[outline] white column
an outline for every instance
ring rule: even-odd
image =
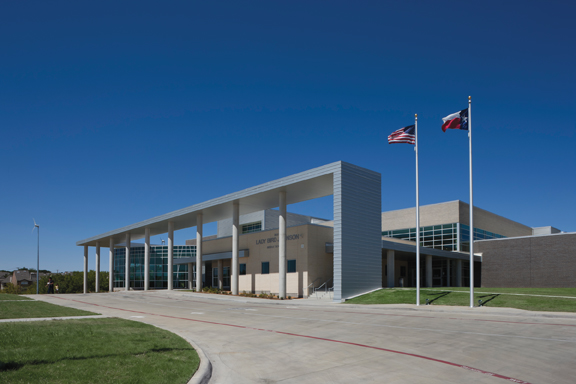
[[[218,261],[218,288],[222,290],[223,288],[223,260],[221,259],[219,260]]]
[[[87,285],[88,263],[88,247],[86,244],[84,247],[84,266],[83,285],[83,292],[85,295],[88,291]]]
[[[149,286],[150,264],[150,230],[147,226],[145,229],[145,245],[144,264],[145,262],[144,271],[144,291],[149,290]]]
[[[130,233],[126,233],[125,243],[125,290],[128,291],[130,287],[130,254],[131,238]]]
[[[456,285],[457,287],[461,287],[462,285],[462,260],[457,260],[456,265]]]
[[[428,287],[432,287],[432,256],[430,255],[426,255],[426,272],[425,270],[426,276],[426,286]]]
[[[451,263],[449,258],[447,261],[447,285],[445,286],[450,287],[451,285]]]
[[[236,200],[233,204],[233,208],[232,245],[232,266],[231,287],[233,295],[238,295],[239,279],[239,274],[238,276],[239,268],[239,208],[239,204]]]
[[[196,238],[196,291],[201,292],[203,287],[202,286],[202,254],[203,222],[203,216],[202,212],[197,214],[196,225],[197,231]]]
[[[395,285],[395,254],[394,250],[387,250],[387,284],[389,288],[393,288]]]
[[[461,227],[460,223],[457,223],[457,246],[456,250],[460,252],[461,250],[461,240],[460,242],[461,236]]]
[[[95,255],[96,260],[95,265],[95,292],[98,293],[99,291],[99,283],[100,263],[100,243],[96,241],[96,251]]]
[[[114,242],[113,238],[110,238],[109,243],[109,292],[113,292],[114,286],[113,288],[114,276]]]
[[[174,234],[174,222],[168,222],[168,280],[168,284],[167,290],[173,290],[173,256]]]
[[[286,191],[280,191],[279,194],[279,263],[279,298],[286,298],[286,271],[287,267],[286,256]]]
[[[193,289],[193,283],[194,285],[193,276],[193,263],[188,263],[188,289]]]

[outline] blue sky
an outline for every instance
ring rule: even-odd
[[[76,241],[245,188],[341,159],[382,173],[382,210],[415,206],[414,153],[410,145],[387,145],[388,134],[413,122],[414,113],[419,115],[420,170],[420,198],[423,205],[459,199],[468,202],[468,141],[465,131],[441,132],[441,118],[466,107],[468,94],[473,98],[474,205],[530,226],[551,225],[565,231],[575,231],[576,99],[575,5],[569,1],[475,2],[445,1],[365,2],[319,1],[229,1],[209,2],[173,1],[104,1],[91,3],[72,1],[30,1],[0,3],[0,159],[3,177],[0,192],[0,269],[36,266],[36,235],[31,233],[34,217],[41,226],[41,269],[82,270],[83,251]],[[293,212],[332,218],[330,198],[288,207]],[[176,245],[194,237],[194,228],[176,232]],[[106,256],[101,269],[108,270]]]

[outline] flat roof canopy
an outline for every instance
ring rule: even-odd
[[[240,215],[277,207],[279,206],[279,191],[286,191],[286,204],[293,204],[334,194],[333,173],[342,166],[340,161],[272,181],[178,210],[79,241],[75,245],[82,246],[96,246],[98,241],[101,247],[108,247],[111,238],[115,244],[124,242],[126,233],[130,233],[132,241],[145,237],[145,228],[149,228],[151,236],[168,233],[168,222],[174,222],[174,231],[196,226],[197,214],[202,213],[203,223],[209,223],[232,217],[233,203],[239,202]]]

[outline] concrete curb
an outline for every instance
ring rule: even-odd
[[[174,331],[154,324],[145,323],[151,325],[177,335],[188,342],[196,351],[200,359],[200,363],[197,370],[188,382],[188,384],[208,384],[212,376],[212,365],[206,354],[195,342],[188,338]]]
[[[198,353],[200,360],[200,364],[197,370],[193,376],[189,381],[188,384],[208,384],[212,376],[212,365],[205,353],[196,343],[186,337],[182,337],[186,340],[193,346]]]
[[[472,308],[468,307],[444,306],[436,305],[425,305],[417,306],[413,304],[346,304],[346,306],[357,309],[364,308],[368,309],[400,311],[411,311],[422,312],[443,313],[466,314],[478,314],[500,316],[515,316],[534,317],[553,318],[576,319],[576,313],[554,312],[543,312],[531,311],[513,308],[487,307],[476,307]]]
[[[171,291],[167,296],[172,296],[203,298],[209,300],[224,301],[242,303],[287,306],[318,307],[333,308],[336,306],[344,306],[357,309],[386,310],[401,311],[413,311],[443,313],[466,314],[479,314],[499,316],[521,316],[534,317],[555,318],[576,319],[576,313],[562,312],[549,312],[531,311],[513,308],[497,307],[490,307],[484,306],[475,308],[455,306],[425,305],[417,306],[414,304],[348,304],[323,300],[305,299],[281,300],[270,300],[238,296],[216,295],[207,295],[203,293]]]
[[[103,315],[90,315],[88,316],[77,316],[59,317],[37,318],[30,318],[8,319],[4,319],[0,320],[0,323],[5,322],[25,322],[40,321],[63,320],[86,319],[103,318],[107,318],[111,316]]]

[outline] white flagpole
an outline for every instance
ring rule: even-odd
[[[416,282],[417,290],[416,305],[419,306],[420,304],[420,231],[419,208],[419,182],[418,159],[418,123],[417,114],[415,114],[415,145],[416,167],[416,244],[417,242],[416,251]]]
[[[472,164],[472,135],[471,112],[471,96],[469,96],[468,117],[468,122],[469,150],[469,166],[470,188],[470,225],[469,235],[470,241],[470,268],[469,266],[470,274],[470,307],[473,308],[474,306],[474,257],[473,248],[474,236],[473,213],[473,187]]]

